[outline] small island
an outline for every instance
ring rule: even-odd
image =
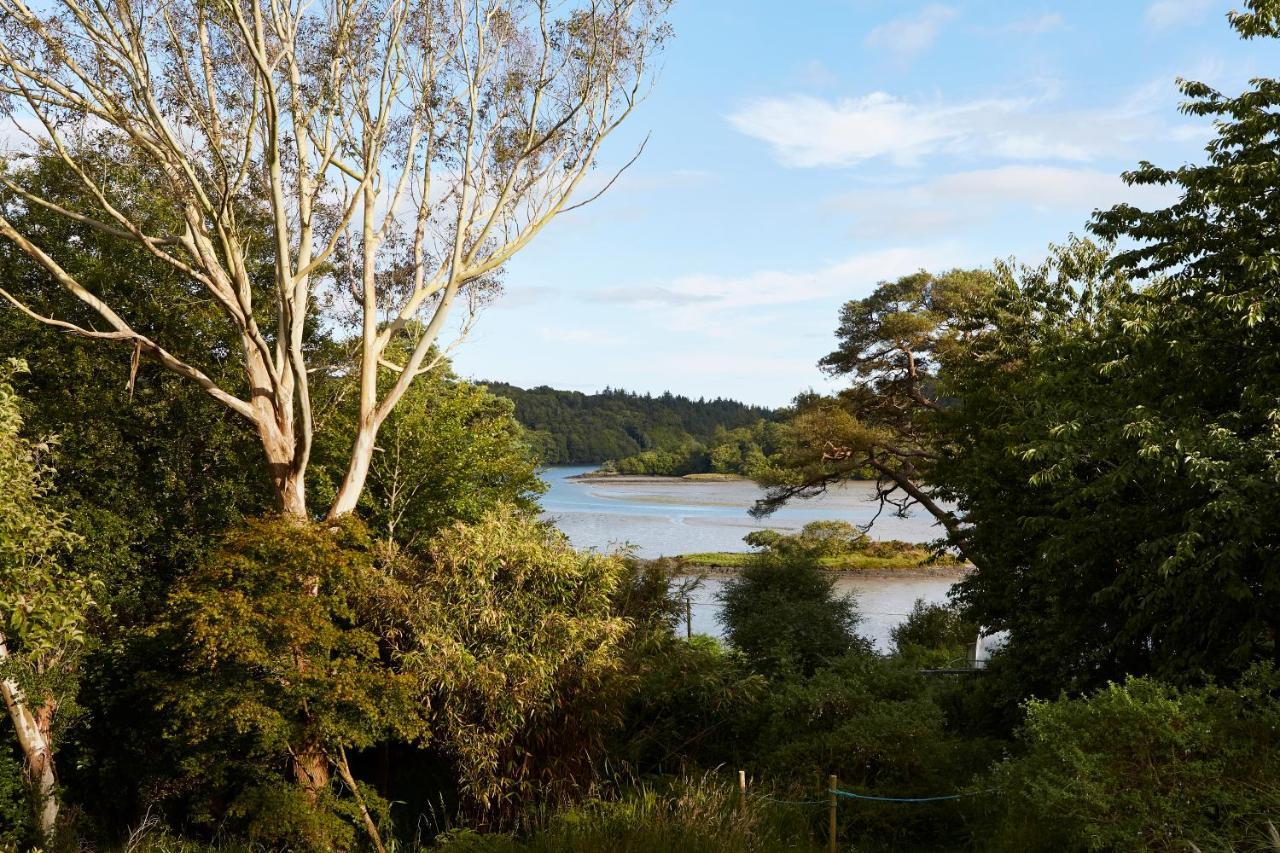
[[[962,558],[950,551],[940,551],[925,544],[891,540],[873,540],[852,524],[835,521],[817,521],[805,525],[798,533],[790,534],[770,529],[755,531],[746,535],[743,540],[755,550],[743,552],[711,552],[687,554],[669,558],[670,570],[677,573],[734,573],[770,556],[804,555],[826,571],[893,576],[949,577],[962,573],[970,567]]]

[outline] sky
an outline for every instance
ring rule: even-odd
[[[839,308],[846,300],[867,296],[878,282],[916,271],[989,265],[996,257],[1038,263],[1051,244],[1082,233],[1092,211],[1122,201],[1153,207],[1172,200],[1167,190],[1126,188],[1119,174],[1144,159],[1166,167],[1200,161],[1212,128],[1203,120],[1180,115],[1176,78],[1198,79],[1232,95],[1257,76],[1280,76],[1280,47],[1273,41],[1240,41],[1224,17],[1240,0],[981,0],[945,2],[878,0],[677,0],[660,77],[649,99],[608,143],[599,167],[602,177],[631,158],[647,135],[645,152],[600,201],[555,220],[504,272],[505,295],[487,309],[454,357],[458,372],[471,378],[588,391],[609,387],[783,406],[802,390],[832,388],[815,363],[834,347]]]

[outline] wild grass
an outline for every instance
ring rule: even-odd
[[[439,849],[447,853],[599,853],[741,853],[773,853],[778,850],[818,853],[826,848],[812,834],[818,816],[813,806],[797,806],[751,797],[742,809],[729,780],[709,773],[701,778],[659,783],[639,783],[617,801],[594,800],[553,816],[522,838],[455,831],[439,839]]]

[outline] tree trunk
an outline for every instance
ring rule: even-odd
[[[0,680],[0,688],[26,762],[26,771],[34,797],[37,825],[42,836],[48,842],[55,832],[59,810],[53,752],[50,737],[50,726],[53,716],[53,708],[44,708],[39,715],[33,714],[17,681],[8,678]],[[4,635],[0,633],[0,661],[7,660],[9,655]]]
[[[307,743],[295,751],[292,763],[292,771],[295,782],[303,788],[309,800],[314,803],[322,792],[328,789],[331,777],[328,763],[322,750],[314,743]]]
[[[340,487],[328,514],[329,519],[336,518],[354,511],[364,487],[369,471],[376,440],[377,426],[366,421],[361,426],[352,449],[348,470]]]
[[[941,507],[914,479],[902,475],[893,467],[872,458],[868,460],[871,466],[881,474],[891,480],[928,512],[942,525],[948,535],[948,539],[964,558],[977,568],[981,568],[981,562],[975,558],[969,545],[969,540],[955,515]]]
[[[280,429],[273,423],[260,424],[258,431],[275,493],[278,510],[286,517],[307,518],[307,511],[304,477],[305,473],[299,464],[294,438],[291,434]]]

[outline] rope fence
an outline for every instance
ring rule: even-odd
[[[738,770],[739,809],[745,814],[749,800],[785,805],[804,806],[826,805],[828,809],[828,851],[834,853],[837,849],[838,827],[838,807],[841,800],[912,804],[952,801],[999,792],[1000,788],[991,788],[945,795],[914,797],[895,797],[860,793],[839,788],[837,775],[829,776],[825,799],[782,799],[768,794],[748,793],[746,771]]]
[[[833,795],[840,798],[884,802],[909,803],[920,803],[953,800],[981,795],[1000,790],[996,788],[961,793],[955,794],[924,797],[891,797],[861,794],[855,792],[835,789],[828,792]]]

